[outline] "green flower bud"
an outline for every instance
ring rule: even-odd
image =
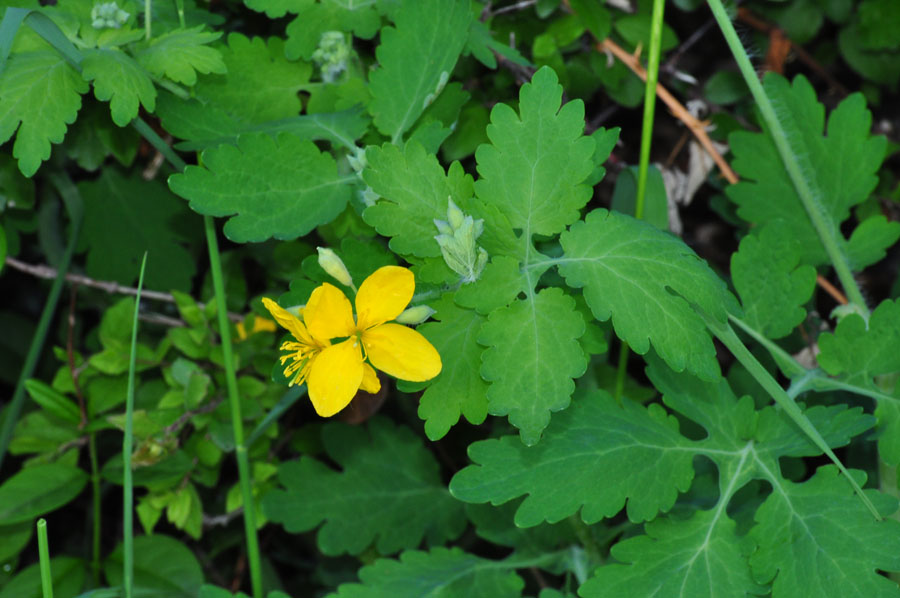
[[[415,325],[422,323],[436,313],[435,310],[426,305],[420,305],[408,308],[397,317],[395,321],[402,324]]]
[[[455,204],[449,196],[448,199],[448,209],[447,211],[449,224],[452,228],[457,229],[461,227],[466,217],[464,213]]]
[[[353,284],[352,278],[343,262],[332,249],[318,247],[318,262],[324,271],[340,283],[351,288],[355,288]]]

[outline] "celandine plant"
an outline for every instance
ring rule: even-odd
[[[636,107],[644,92],[639,77],[591,48],[594,41],[610,52],[649,48],[651,71],[679,39],[663,21],[662,2],[640,2],[634,15],[593,0],[503,4],[458,0],[379,0],[365,3],[257,0],[213,5],[59,0],[55,5],[6,7],[0,27],[0,255],[6,260],[0,283],[15,285],[23,306],[45,302],[36,326],[6,305],[0,319],[24,365],[1,375],[13,390],[0,415],[0,596],[98,596],[416,598],[803,597],[900,596],[897,466],[900,462],[900,307],[897,282],[861,289],[861,271],[889,267],[900,226],[886,205],[896,199],[896,178],[883,163],[892,146],[872,132],[872,116],[861,93],[849,94],[827,112],[809,79],[768,74],[759,82],[720,1],[676,3],[680,10],[711,11],[721,32],[702,39],[728,45],[743,76],[702,90],[728,99],[742,120],[718,115],[730,147],[729,185],[710,203],[739,242],[714,269],[669,229],[667,191],[647,163],[653,111],[647,112],[638,181],[623,169],[611,194],[604,177],[621,130],[591,126],[584,98]],[[858,19],[833,4],[822,10],[856,45],[849,63],[878,83],[893,71],[869,68],[894,48],[879,23],[899,16],[877,0],[862,0]],[[46,298],[37,276],[56,278]]]

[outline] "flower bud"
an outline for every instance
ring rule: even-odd
[[[408,308],[397,317],[395,321],[402,324],[415,325],[423,322],[432,316],[435,312],[435,310],[424,304]]]
[[[324,271],[344,286],[353,287],[353,283],[352,278],[341,259],[337,255],[334,251],[328,248],[318,247],[318,262]]]
[[[460,210],[452,200],[452,198],[448,197],[448,209],[447,211],[449,224],[452,228],[457,229],[461,227],[466,217],[464,213]]]

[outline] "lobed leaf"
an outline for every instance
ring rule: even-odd
[[[742,301],[745,322],[769,338],[777,339],[787,335],[807,316],[803,306],[811,297],[815,288],[816,272],[810,265],[799,265],[801,249],[799,242],[791,236],[790,225],[778,220],[765,225],[762,230],[743,239],[737,252],[732,254],[731,263],[732,281]]]
[[[711,381],[720,374],[715,349],[703,322],[690,306],[696,305],[716,319],[725,320],[728,311],[738,310],[737,303],[724,284],[700,258],[679,239],[650,225],[619,213],[598,209],[588,214],[584,221],[575,224],[559,238],[565,255],[553,262],[559,263],[559,270],[570,286],[584,289],[584,295],[595,317],[602,322],[611,318],[616,334],[639,354],[646,354],[652,344],[656,352],[676,371],[687,370]]]
[[[391,237],[390,248],[397,253],[428,257],[441,256],[440,248],[434,238],[438,232],[434,223],[435,219],[447,219],[448,199],[452,199],[461,209],[466,210],[472,194],[472,177],[466,174],[458,162],[452,164],[446,173],[434,154],[428,154],[418,142],[409,142],[402,150],[395,145],[385,144],[381,147],[369,147],[366,153],[367,166],[363,174],[364,181],[383,199],[366,209],[363,215],[365,221],[383,235]]]
[[[466,502],[501,504],[523,495],[527,495],[516,513],[515,524],[521,527],[535,526],[543,521],[555,523],[581,510],[581,517],[588,525],[614,515],[627,503],[628,517],[634,521],[648,520],[672,507],[678,492],[687,490],[693,478],[691,442],[679,434],[677,421],[656,404],[645,408],[628,400],[620,407],[606,391],[597,391],[580,398],[567,409],[553,418],[543,440],[530,448],[511,436],[475,442],[469,446],[468,453],[474,464],[458,472],[450,482],[450,491],[455,497]]]
[[[138,176],[128,178],[113,168],[106,168],[98,179],[79,183],[79,191],[84,199],[85,212],[83,242],[78,249],[87,251],[86,269],[89,276],[101,280],[110,280],[129,285],[136,282],[143,253],[147,250],[155,259],[147,265],[145,283],[154,288],[189,290],[196,270],[196,261],[185,245],[191,238],[191,223],[200,226],[196,219],[180,200],[158,182],[146,181]]]
[[[299,115],[302,107],[298,92],[309,80],[312,70],[311,66],[302,62],[290,62],[284,58],[283,40],[274,37],[267,40],[256,37],[249,39],[240,33],[230,33],[227,39],[227,47],[222,47],[221,52],[227,74],[202,77],[194,87],[195,95],[228,114],[255,124]]]
[[[478,337],[478,342],[488,347],[482,357],[481,376],[492,383],[487,391],[489,414],[509,417],[510,423],[519,428],[522,440],[527,446],[537,443],[550,420],[550,413],[564,409],[569,405],[571,395],[575,388],[573,380],[585,373],[588,359],[577,340],[585,333],[585,325],[580,313],[575,308],[575,301],[558,288],[549,288],[491,312]]]
[[[551,235],[560,232],[579,217],[579,211],[591,197],[591,188],[581,183],[594,171],[593,155],[595,148],[594,139],[582,135],[584,127],[584,106],[580,100],[571,101],[560,109],[562,92],[555,71],[543,66],[520,91],[519,114],[506,104],[496,104],[491,113],[491,124],[486,128],[491,145],[480,145],[476,152],[477,167],[480,177],[475,184],[475,190],[480,200],[495,206],[505,214],[513,228],[522,229],[525,242],[530,243],[532,234]]]
[[[452,294],[444,294],[440,301],[432,306],[437,312],[432,316],[436,321],[424,323],[416,329],[427,338],[440,354],[443,365],[442,370],[421,396],[418,411],[419,417],[425,420],[425,433],[432,442],[443,437],[462,415],[472,424],[480,424],[485,421],[488,409],[487,383],[479,374],[483,349],[476,341],[485,318],[474,311],[457,307],[454,303]]]
[[[493,598],[520,598],[524,587],[522,579],[510,568],[504,567],[499,563],[466,553],[457,547],[449,548],[437,547],[428,552],[406,551],[397,559],[380,559],[358,571],[361,583],[342,584],[336,593],[328,594],[329,598],[419,598],[425,596],[432,598],[454,598],[460,596],[489,596]]]
[[[620,542],[612,547],[611,554],[619,563],[611,564],[599,568],[594,576],[578,589],[581,598],[612,598],[628,596],[647,598],[730,598],[738,596],[765,595],[766,589],[753,581],[747,559],[742,552],[734,521],[726,515],[724,507],[713,510],[695,512],[687,521],[661,517],[645,525],[646,534],[633,537]]]
[[[327,424],[323,429],[323,441],[328,454],[341,468],[340,473],[309,457],[284,463],[279,467],[279,479],[285,489],[271,491],[263,500],[263,508],[270,519],[283,524],[290,533],[312,530],[324,522],[317,535],[319,549],[326,555],[359,554],[374,542],[379,554],[389,554],[418,546],[424,538],[430,544],[439,544],[459,536],[465,524],[462,506],[450,497],[440,479],[438,464],[432,455],[408,428],[400,428],[386,419],[374,418],[366,429],[334,423]]]
[[[272,17],[270,10],[295,12],[297,16],[286,28],[287,39],[285,50],[287,57],[293,60],[300,58],[309,60],[319,44],[323,34],[330,31],[352,32],[353,36],[368,40],[374,37],[381,25],[378,2],[371,0],[323,0],[319,2],[312,0],[245,0],[248,7],[256,9],[251,4],[266,5],[273,7],[266,11]]]
[[[18,161],[20,171],[27,177],[33,176],[43,161],[49,158],[51,143],[60,143],[64,138],[68,125],[73,123],[81,106],[81,95],[89,90],[88,84],[55,50],[16,53],[10,57],[0,76],[0,143],[4,143],[16,133],[16,140],[13,146],[13,155]]]
[[[140,104],[149,112],[154,112],[156,103],[156,90],[149,76],[139,64],[127,54],[117,49],[93,49],[86,52],[82,65],[82,74],[86,81],[93,81],[94,93],[98,100],[110,102],[110,110],[113,122],[120,127],[126,126],[138,115]]]
[[[819,468],[812,478],[800,485],[783,479],[758,510],[755,517],[757,524],[749,533],[759,546],[749,558],[754,577],[761,583],[772,583],[772,598],[840,598],[848,596],[895,597],[899,595],[897,584],[877,571],[900,571],[900,523],[890,518],[876,521],[835,467],[828,465]],[[896,510],[896,499],[868,489],[869,496],[886,516]],[[857,471],[860,485],[864,485],[865,475]]]
[[[151,39],[136,55],[138,62],[149,72],[157,77],[166,77],[177,83],[192,86],[197,82],[197,73],[206,74],[225,74],[227,70],[221,51],[207,45],[221,37],[221,32],[203,31],[203,25],[191,28],[170,31]]]
[[[402,0],[396,12],[395,27],[385,27],[381,33],[381,42],[375,52],[380,67],[370,75],[371,101],[368,108],[379,131],[396,142],[410,129],[425,109],[441,92],[448,79],[467,40],[471,17],[468,0],[432,0],[426,3],[415,0]]]
[[[867,198],[877,183],[876,174],[885,156],[885,138],[870,135],[871,117],[861,94],[853,94],[841,102],[828,119],[827,136],[822,136],[825,129],[824,107],[817,101],[814,89],[804,77],[798,75],[792,86],[782,77],[769,73],[764,80],[764,87],[775,107],[793,153],[798,157],[804,175],[829,223],[828,233],[844,243],[839,227],[850,215],[850,209]],[[789,236],[800,242],[802,264],[819,265],[828,261],[824,248],[796,192],[768,133],[735,132],[728,138],[735,156],[734,169],[745,179],[726,190],[727,195],[738,207],[738,215],[758,226],[779,218],[789,225]],[[885,236],[882,241],[893,243],[900,234],[899,224],[893,237]],[[860,253],[859,249],[845,248],[849,253]],[[868,264],[856,263],[857,268]]]
[[[900,300],[885,300],[873,311],[867,324],[859,314],[849,314],[841,320],[833,333],[823,333],[818,340],[820,352],[817,357],[820,366],[828,373],[850,383],[880,392],[875,413],[880,431],[878,441],[880,458],[890,465],[900,464],[900,399],[895,392],[886,394],[875,382],[874,377],[900,372],[900,354],[897,350],[900,345]]]
[[[219,217],[231,216],[224,226],[224,235],[236,242],[260,242],[270,238],[293,239],[309,233],[313,228],[331,221],[341,213],[349,200],[352,180],[339,176],[334,158],[329,154],[321,151],[311,142],[283,132],[275,139],[265,134],[248,134],[240,137],[237,146],[225,145],[205,150],[202,155],[203,166],[188,166],[183,173],[170,176],[169,187],[177,194],[189,200],[191,208],[200,213]]]

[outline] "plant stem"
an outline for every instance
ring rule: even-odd
[[[144,0],[144,6],[145,28],[145,39],[150,41],[151,37],[151,25],[152,21],[151,10],[151,6],[152,0]]]
[[[40,570],[43,598],[53,598],[53,586],[47,534],[47,527],[45,519],[42,518],[37,521],[37,529],[38,537]]]
[[[33,374],[44,345],[51,320],[54,314],[70,263],[80,234],[83,218],[83,204],[75,186],[63,175],[51,174],[50,179],[59,192],[69,216],[71,224],[69,241],[59,265],[58,274],[52,285],[19,376],[15,390],[9,404],[0,434],[0,469],[25,398],[25,383]]]
[[[650,46],[648,53],[648,63],[644,97],[644,106],[637,186],[634,217],[639,220],[643,218],[649,162],[654,120],[656,93],[660,60],[662,29],[664,9],[664,0],[654,0],[651,18]],[[624,389],[628,359],[630,351],[628,344],[622,339],[613,396],[620,405]]]
[[[759,362],[742,342],[727,322],[720,322],[695,307],[695,312],[703,318],[709,329],[728,349],[794,422],[837,467],[844,475],[862,501],[877,520],[881,520],[880,514],[855,480],[846,469],[820,434],[789,395]]]
[[[133,416],[136,367],[138,316],[142,288],[147,258],[146,251],[142,260],[139,277],[138,288],[134,306],[126,399],[126,417],[122,452],[123,456],[123,531],[124,538],[123,555],[123,582],[125,598],[131,598],[133,594],[134,568],[133,529],[133,491],[132,468],[131,464],[133,447]]]
[[[230,333],[230,325],[227,315],[223,277],[214,221],[211,216],[204,216],[204,225],[207,241],[211,273],[213,281],[226,381],[230,407],[240,485],[243,501],[244,524],[252,591],[254,598],[262,598],[261,562],[257,536],[255,503],[252,493],[252,484],[249,461],[244,440],[243,422],[234,366]]]
[[[850,301],[860,309],[864,318],[868,320],[869,310],[853,275],[846,257],[835,237],[835,228],[828,214],[804,173],[798,159],[789,143],[784,129],[776,113],[775,108],[760,82],[745,50],[741,43],[721,0],[707,0],[710,8],[729,46],[767,126],[771,137],[780,155],[785,168],[790,177],[799,198],[839,278]]]
[[[635,217],[640,220],[643,216],[649,161],[653,130],[657,83],[660,59],[662,30],[664,7],[664,0],[654,0],[651,19],[650,45],[648,55],[647,77],[645,85],[642,131],[635,211]]]
[[[92,578],[95,586],[100,586],[101,536],[101,526],[102,522],[101,509],[101,499],[100,476],[98,462],[96,442],[96,434],[92,432],[89,436],[88,446],[91,471],[91,476],[93,511],[93,517],[92,526],[93,530],[92,539],[92,553],[91,566]]]

